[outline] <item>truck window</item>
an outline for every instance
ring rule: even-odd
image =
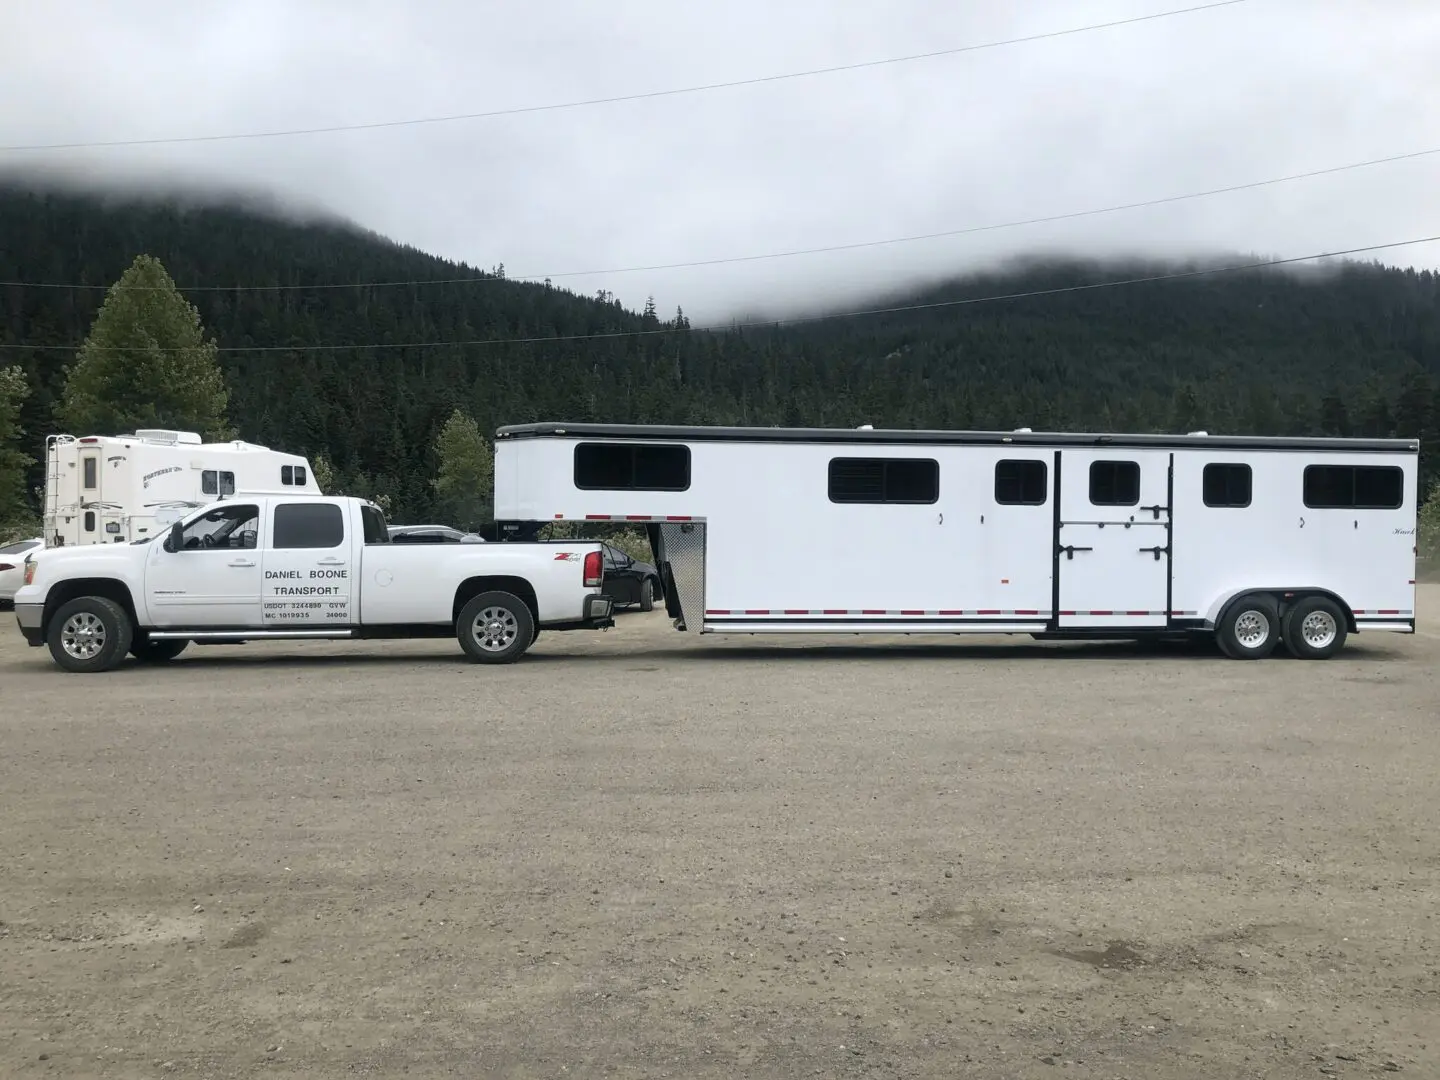
[[[837,503],[864,504],[930,504],[939,501],[938,461],[931,459],[877,458],[834,458],[829,462],[828,491],[830,501]]]
[[[235,480],[234,473],[229,471],[204,470],[202,474],[202,493],[209,495],[233,495],[235,491]]]
[[[1002,505],[1043,505],[1047,498],[1047,467],[1044,461],[1015,459],[998,461],[995,468],[994,495],[996,503]]]
[[[281,469],[281,479],[282,485],[291,486],[306,486],[306,470],[304,466],[283,465]]]
[[[259,507],[252,505],[225,505],[213,509],[183,527],[181,547],[185,550],[210,549],[254,549],[257,545]]]
[[[1403,502],[1403,471],[1396,466],[1311,465],[1304,470],[1303,493],[1305,506],[1311,508],[1372,509],[1399,509]]]
[[[307,549],[340,547],[345,538],[343,513],[339,505],[332,503],[288,503],[275,506],[272,543],[275,549]]]
[[[1140,489],[1140,470],[1137,462],[1129,461],[1119,461],[1104,460],[1091,462],[1089,474],[1089,493],[1091,505],[1100,506],[1129,506],[1138,504]]]
[[[1205,506],[1215,508],[1244,508],[1250,506],[1252,497],[1252,470],[1248,464],[1209,463],[1205,465],[1202,474],[1202,495]]]
[[[615,443],[580,443],[574,449],[574,486],[584,490],[685,491],[690,488],[691,470],[689,446]]]
[[[390,535],[384,516],[377,508],[369,506],[362,506],[361,511],[364,534],[364,544],[369,545],[390,543]]]

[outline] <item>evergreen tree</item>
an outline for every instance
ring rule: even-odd
[[[493,503],[494,464],[492,448],[482,436],[474,419],[457,408],[444,425],[436,441],[435,449],[439,462],[438,476],[433,482],[440,507],[454,527],[470,530],[478,529],[490,521]]]
[[[22,404],[29,395],[29,386],[22,370],[17,367],[0,369],[0,528],[13,525],[30,516],[26,490],[26,473],[34,458],[20,450],[22,433],[19,420]]]
[[[63,426],[74,433],[113,435],[145,427],[192,429],[212,440],[228,438],[232,433],[226,420],[227,394],[214,340],[205,341],[199,311],[184,299],[157,258],[140,254],[109,291],[68,375],[57,417]]]

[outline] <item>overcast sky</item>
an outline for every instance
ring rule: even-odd
[[[307,198],[402,242],[486,268],[502,261],[512,276],[647,265],[852,243],[1057,214],[1257,180],[1440,145],[1440,3],[1435,0],[1249,0],[1230,7],[1055,39],[869,69],[634,102],[382,130],[101,150],[0,154],[0,166],[58,164],[106,175],[213,177]],[[654,0],[409,0],[127,0],[0,0],[0,144],[157,138],[370,122],[550,104],[761,76],[964,46],[1186,7],[1204,0],[729,0],[723,5]],[[1033,250],[1176,253],[1235,251],[1288,256],[1440,233],[1439,156],[1242,193],[1074,221],[855,251],[707,267],[557,279],[586,293],[607,287],[633,307],[653,293],[664,314],[681,304],[698,321],[748,309],[836,303]],[[1440,266],[1440,244],[1378,257],[1403,264]]]

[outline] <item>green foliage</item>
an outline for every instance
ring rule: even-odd
[[[109,291],[67,379],[57,419],[73,433],[114,435],[148,426],[198,431],[209,440],[226,439],[232,434],[225,417],[228,396],[217,360],[216,342],[205,341],[199,311],[182,297],[158,259],[140,254]]]
[[[327,495],[337,495],[341,493],[336,490],[337,481],[334,467],[326,453],[322,452],[309,458],[314,481],[322,492]]]
[[[20,416],[22,404],[31,392],[23,370],[17,367],[0,368],[0,526],[9,526],[30,517],[26,497],[27,471],[34,462],[33,458],[22,450]]]
[[[457,408],[445,423],[435,442],[435,452],[439,462],[438,475],[434,482],[438,508],[445,523],[467,530],[475,530],[490,522],[493,504],[494,463],[492,448],[482,435],[474,419]]]

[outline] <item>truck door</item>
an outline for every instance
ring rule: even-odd
[[[269,543],[263,553],[264,571],[264,623],[267,629],[314,629],[329,626],[348,626],[357,620],[352,618],[353,561],[352,544],[344,511],[338,503],[317,499],[313,501],[286,501],[273,504]]]
[[[1168,622],[1170,578],[1170,501],[1172,454],[1159,449],[1087,449],[1060,451],[1060,511],[1056,538],[1057,622],[1058,628],[1163,628]]]
[[[172,550],[169,538],[156,538],[150,545],[145,574],[146,599],[151,621],[156,628],[252,628],[261,626],[261,573],[258,546],[260,507],[254,503],[219,504],[183,527],[180,546]]]

